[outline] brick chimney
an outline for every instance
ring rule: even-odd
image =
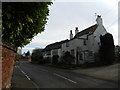
[[[70,39],[74,38],[73,37],[72,30],[70,30]]]
[[[76,27],[75,30],[75,35],[79,32],[78,27]]]
[[[100,15],[97,15],[97,20],[96,18],[97,25],[103,25],[102,19]]]

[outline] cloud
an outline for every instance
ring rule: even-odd
[[[24,48],[22,49],[24,50],[33,50],[35,48],[26,47]]]
[[[103,19],[103,23],[107,31],[111,33],[112,34],[114,38],[115,44],[117,44],[118,40],[118,28],[117,23],[115,23],[111,26],[108,29],[108,26],[112,24],[117,18],[118,16],[117,17],[118,10],[113,6],[107,5],[106,2],[102,2],[105,0],[98,0],[95,2],[71,2],[73,3],[65,2],[54,2],[52,6],[50,6],[50,14],[47,25],[46,26],[45,31],[40,34],[36,35],[30,44],[25,47],[29,47],[36,48],[34,47],[44,48],[49,44],[63,40],[68,39],[69,39],[69,36],[70,30],[73,30],[73,34],[75,34],[75,27],[78,27],[79,31],[84,30],[84,29],[89,27],[96,23],[96,19],[95,14],[96,13],[101,15]],[[84,0],[80,0],[82,1]]]

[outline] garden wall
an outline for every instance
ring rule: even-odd
[[[1,59],[2,63],[0,63],[2,66],[2,81],[1,79],[2,83],[2,88],[10,88],[12,75],[13,71],[14,59],[15,59],[16,49],[12,47],[14,46],[9,46],[5,44],[1,43],[0,42],[1,46],[0,44],[1,48],[0,49],[2,53],[2,55]]]

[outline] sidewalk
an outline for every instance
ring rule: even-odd
[[[14,90],[16,90],[16,88],[22,89],[23,88],[25,89],[30,88],[28,89],[33,88],[36,90],[38,90],[34,88],[36,88],[34,84],[31,80],[28,80],[25,76],[16,65],[14,68],[14,69],[12,77],[11,89]]]
[[[74,72],[86,75],[100,79],[101,79],[113,82],[118,83],[118,65],[120,64],[115,64],[113,65],[100,67],[92,68],[85,69],[71,70]]]

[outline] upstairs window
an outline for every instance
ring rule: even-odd
[[[66,42],[66,47],[69,47],[69,42]]]
[[[75,56],[74,55],[74,49],[71,50],[71,55]]]
[[[83,40],[83,45],[86,45],[86,40]]]

